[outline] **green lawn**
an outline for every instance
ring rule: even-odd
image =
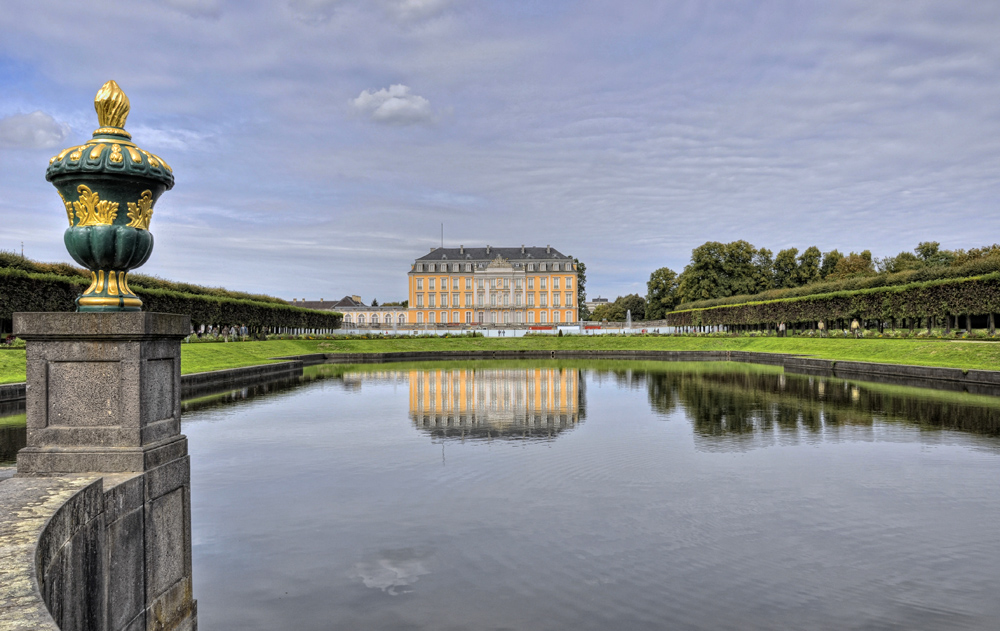
[[[567,336],[498,339],[494,338],[471,338],[355,340],[292,340],[257,342],[182,344],[182,373],[189,373],[267,363],[271,357],[325,352],[382,352],[438,350],[556,350],[560,349],[617,350],[737,350],[799,354],[828,359],[953,367],[965,369],[1000,369],[1000,343],[913,339],[791,338],[740,338]],[[24,350],[1,350],[0,355],[0,384],[25,380]]]

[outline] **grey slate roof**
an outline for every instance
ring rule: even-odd
[[[498,255],[503,258],[511,261],[520,260],[548,260],[569,259],[573,258],[563,254],[554,248],[547,252],[545,247],[532,247],[524,247],[523,255],[520,247],[490,247],[489,254],[486,247],[466,247],[463,252],[458,248],[437,248],[433,251],[416,259],[417,262],[456,261],[486,261],[495,259]]]
[[[325,301],[298,301],[290,304],[297,307],[319,310],[335,310],[346,307],[367,307],[362,303],[355,302],[350,296],[346,296],[338,301],[327,302]]]

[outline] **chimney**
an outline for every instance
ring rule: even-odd
[[[464,245],[460,245],[460,254],[464,254]]]
[[[433,252],[436,248],[432,246],[430,248],[430,252]]]
[[[324,301],[324,299],[322,298],[320,298],[320,303],[323,303]]]
[[[524,254],[525,252],[525,247],[523,243],[521,246],[521,254]]]
[[[356,303],[361,304],[361,297],[357,295],[352,295],[351,297]]]
[[[293,304],[296,304],[297,303],[297,299],[293,298]]]
[[[546,248],[546,253],[549,254],[551,253],[551,249],[550,245],[547,245]]]
[[[490,254],[491,250],[491,246],[489,245],[487,245],[486,252],[488,254]]]

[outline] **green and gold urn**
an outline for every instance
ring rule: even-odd
[[[141,311],[142,301],[128,288],[127,273],[147,262],[153,247],[153,237],[149,229],[154,204],[163,192],[173,187],[174,177],[171,169],[161,158],[138,147],[124,127],[129,111],[129,99],[114,81],[107,81],[94,98],[100,126],[85,144],[65,149],[51,159],[45,177],[55,186],[64,204],[70,226],[64,234],[64,242],[73,259],[92,272],[92,284],[76,300],[78,312]]]

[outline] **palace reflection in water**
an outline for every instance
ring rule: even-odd
[[[410,417],[415,427],[437,437],[466,438],[545,439],[555,437],[558,433],[574,427],[584,418],[585,385],[579,369],[503,369],[417,370],[408,372]]]

